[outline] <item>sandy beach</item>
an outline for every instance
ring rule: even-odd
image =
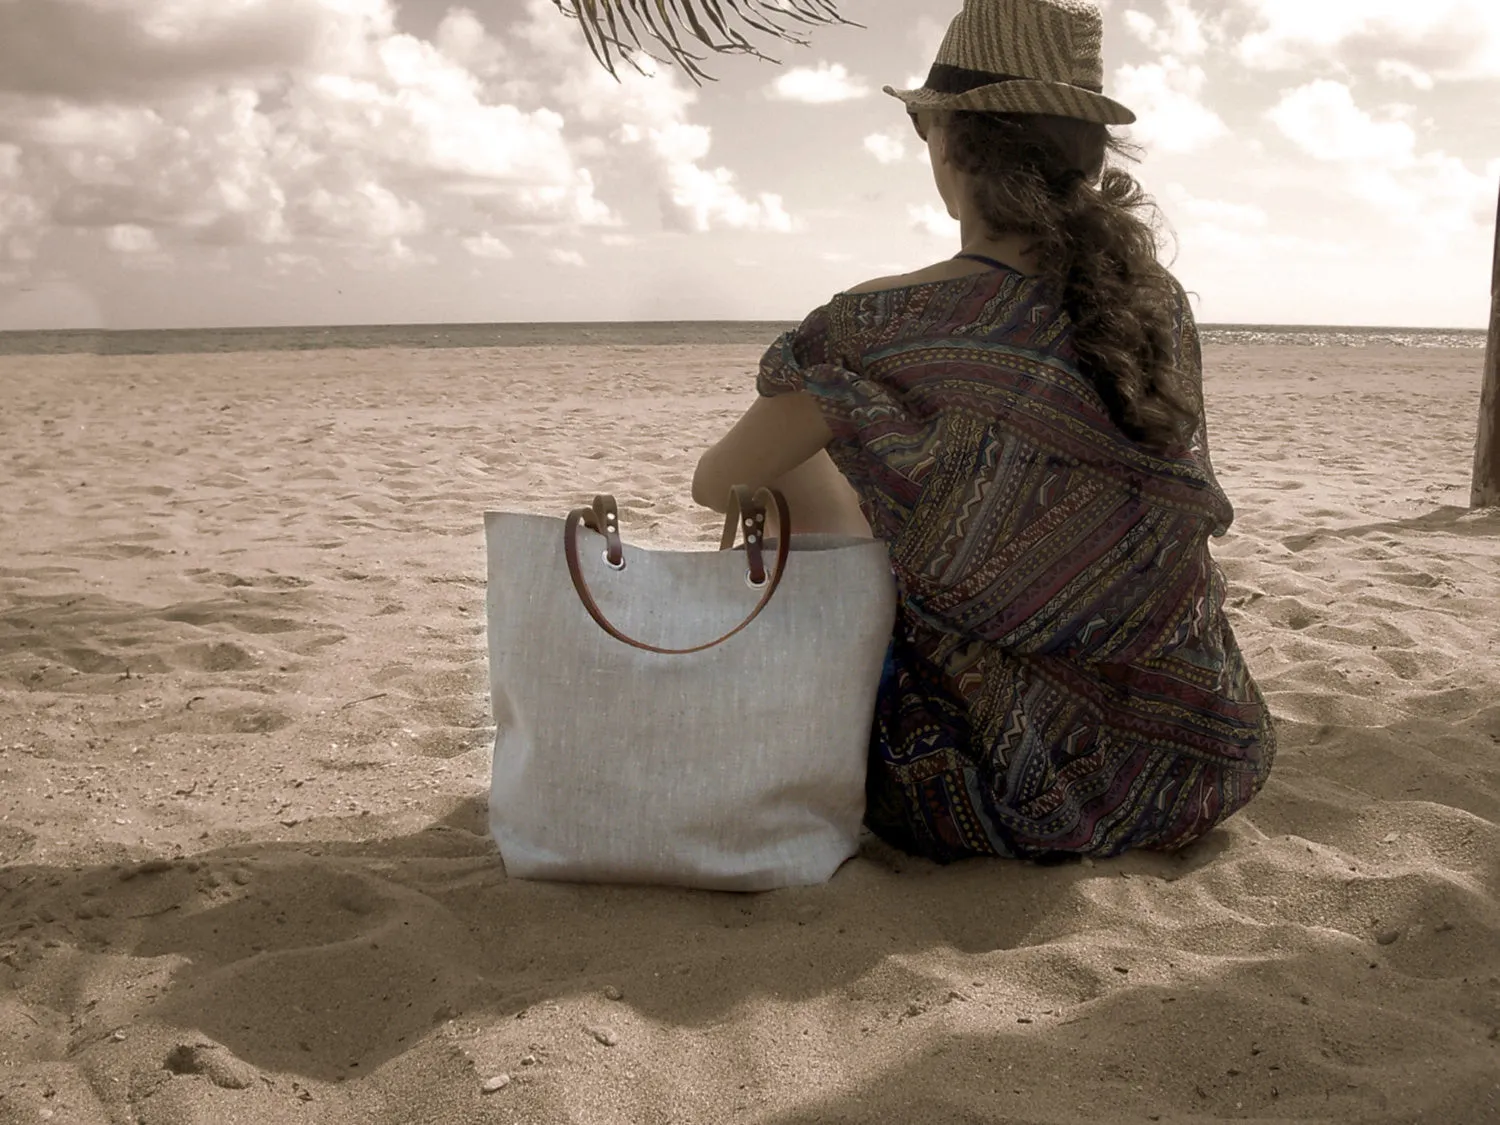
[[[484,823],[492,737],[485,677],[483,510],[561,513],[600,490],[618,495],[628,542],[714,547],[719,517],[694,510],[687,494],[696,457],[750,402],[759,347],[599,347],[0,357],[0,1125],[739,1122],[790,1123],[1500,1122],[1500,512],[1467,512],[1482,353],[1471,349],[1208,347],[1205,359],[1213,461],[1238,518],[1213,551],[1229,577],[1232,624],[1278,719],[1282,747],[1271,783],[1251,808],[1190,852],[1046,869],[994,861],[939,868],[871,843],[826,886],[754,896],[510,882]]]

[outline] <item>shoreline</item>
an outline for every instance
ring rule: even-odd
[[[528,347],[621,346],[768,346],[777,336],[796,327],[796,321],[667,322],[380,325],[183,329],[0,331],[0,357],[66,354],[98,356],[241,353],[263,351],[315,352],[344,349],[367,350],[400,347],[422,350]],[[1223,345],[1352,348],[1380,347],[1482,349],[1486,346],[1486,330],[1366,327],[1199,325],[1203,342]]]

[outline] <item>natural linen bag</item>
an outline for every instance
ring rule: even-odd
[[[864,810],[867,749],[878,682],[894,623],[895,591],[886,547],[877,541],[828,536],[792,536],[785,499],[775,491],[737,488],[720,552],[623,549],[614,499],[606,496],[561,518],[486,512],[488,649],[495,735],[489,821],[508,873],[519,878],[620,883],[655,883],[741,892],[822,883],[855,853]],[[774,573],[767,573],[764,532],[768,499],[781,518]],[[745,531],[744,553],[731,549],[740,527]]]

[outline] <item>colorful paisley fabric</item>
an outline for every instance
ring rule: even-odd
[[[1071,348],[1071,322],[1033,278],[1000,270],[877,292],[839,295],[766,351],[757,380],[761,395],[806,391],[817,401],[834,436],[828,451],[855,488],[874,531],[890,548],[902,603],[873,726],[866,820],[888,842],[942,862],[976,854],[1050,859],[1069,854],[1114,855],[1131,848],[1180,849],[1247,804],[1265,782],[1277,748],[1271,716],[1224,615],[1225,578],[1209,554],[1208,539],[1227,533],[1235,514],[1212,472],[1203,425],[1190,443],[1162,457],[1140,448],[1116,426]],[[1201,388],[1201,352],[1187,300],[1178,289],[1178,361]]]

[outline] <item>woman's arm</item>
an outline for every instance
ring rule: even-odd
[[[704,453],[697,466],[692,485],[693,501],[716,512],[726,512],[731,488],[738,483],[754,489],[771,484],[825,448],[833,436],[815,402],[806,391],[758,398],[724,437]]]
[[[833,534],[869,538],[873,533],[860,508],[856,493],[830,459],[825,448],[832,436],[816,405],[805,392],[759,398],[737,425],[701,458],[693,482],[693,499],[699,504],[722,513],[727,507],[730,488],[736,483],[755,488],[768,485],[781,491],[787,499],[796,532]],[[780,530],[771,525],[766,533],[776,535]]]

